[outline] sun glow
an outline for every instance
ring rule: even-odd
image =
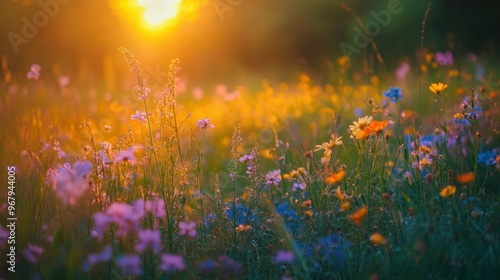
[[[153,26],[159,25],[163,23],[167,20],[174,18],[178,14],[180,6],[181,0],[138,0],[136,5],[144,8],[144,12],[143,16],[145,21],[149,24]]]

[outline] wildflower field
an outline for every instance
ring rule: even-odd
[[[140,56],[125,46],[113,50],[121,60],[115,66],[127,73],[118,90],[107,90],[104,77],[84,86],[70,82],[77,77],[66,75],[53,65],[41,65],[34,61],[20,73],[11,72],[8,56],[3,55],[0,104],[1,187],[0,192],[0,278],[5,279],[498,279],[500,272],[500,119],[498,66],[482,55],[448,49],[434,50],[424,45],[394,67],[387,66],[378,50],[370,46],[377,67],[367,72],[361,59],[344,55],[329,58],[327,73],[320,79],[304,70],[295,80],[276,82],[261,77],[261,83],[241,84],[230,89],[227,85],[186,90],[182,82],[183,61],[173,57],[163,62],[168,70],[161,85],[152,86]]]

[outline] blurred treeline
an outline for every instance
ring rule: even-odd
[[[123,16],[123,12],[114,8],[120,5],[119,0],[66,0],[67,4],[61,4],[58,13],[49,19],[26,44],[19,44],[19,51],[15,53],[7,36],[11,32],[21,35],[23,17],[30,19],[40,8],[37,0],[2,0],[0,7],[0,31],[1,35],[0,54],[7,56],[12,73],[25,73],[32,63],[40,63],[44,67],[57,65],[59,71],[73,76],[80,75],[82,79],[99,80],[108,65],[123,66],[117,48],[123,46],[135,52],[145,64],[166,69],[170,58],[180,57],[184,73],[194,84],[215,83],[239,83],[251,77],[287,80],[295,77],[301,71],[314,73],[323,71],[328,63],[342,54],[338,44],[342,42],[353,43],[355,18],[339,5],[343,3],[352,8],[364,23],[374,20],[370,12],[385,9],[390,1],[286,0],[243,0],[222,18],[217,13],[215,0],[190,1],[197,7],[195,14],[181,15],[176,22],[160,31],[148,31],[141,27],[137,18]],[[500,21],[498,15],[500,11],[500,2],[491,1],[440,0],[433,1],[427,24],[424,44],[432,51],[452,50],[456,55],[465,55],[470,52],[479,53],[492,58],[498,55]],[[420,43],[422,22],[429,1],[415,0],[398,0],[403,12],[392,16],[390,22],[374,39],[389,68],[395,68],[402,57],[414,57]],[[353,60],[362,59],[372,52],[368,47],[363,53],[353,55]]]

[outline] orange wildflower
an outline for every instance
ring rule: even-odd
[[[465,94],[466,91],[465,88],[459,88],[457,89],[456,90],[456,94],[461,95]]]
[[[339,188],[337,188],[335,193],[337,198],[340,200],[344,200],[345,198],[344,194],[341,191],[340,186],[337,187]]]
[[[461,184],[466,184],[472,182],[474,179],[474,172],[468,172],[463,174],[457,175],[457,182]]]
[[[235,228],[235,229],[237,233],[241,233],[252,229],[253,228],[249,225],[247,225],[239,224],[239,226]]]
[[[313,212],[310,210],[309,210],[305,212],[305,216],[308,218],[311,218],[313,216]]]
[[[448,185],[447,187],[443,188],[440,192],[440,196],[443,197],[449,197],[454,195],[456,191],[456,187],[454,186]]]
[[[388,121],[387,120],[381,121],[376,121],[374,120],[362,131],[369,136],[369,135],[374,134],[378,135],[387,127],[388,123]]]
[[[348,217],[357,225],[360,226],[362,221],[366,215],[367,213],[368,207],[365,205],[362,206],[362,207]]]
[[[385,245],[387,241],[386,241],[385,237],[381,234],[377,232],[373,234],[372,234],[369,239],[374,245]]]
[[[448,76],[451,77],[455,77],[459,75],[459,71],[455,69],[453,70],[449,70],[448,72]]]
[[[340,211],[345,211],[349,209],[350,207],[350,206],[349,202],[344,202],[342,203],[341,203],[340,207]]]
[[[328,184],[332,185],[338,183],[342,180],[346,173],[344,169],[339,169],[337,172],[331,175],[325,179],[325,182]]]
[[[337,60],[338,65],[341,66],[345,66],[347,65],[349,61],[349,57],[345,55],[340,57]]]

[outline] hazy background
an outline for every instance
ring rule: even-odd
[[[41,9],[37,1],[23,0],[1,0],[0,9],[0,54],[7,57],[8,67],[14,75],[25,75],[31,64],[38,63],[45,69],[54,67],[63,74],[78,78],[80,82],[99,81],[112,70],[111,83],[115,83],[126,69],[122,58],[117,49],[122,46],[134,51],[147,67],[166,69],[171,58],[180,57],[183,75],[187,77],[190,84],[237,84],[253,78],[266,78],[278,80],[296,79],[298,73],[302,71],[320,75],[341,53],[339,45],[342,41],[353,45],[355,19],[339,5],[342,1],[330,0],[244,0],[221,19],[212,0],[190,1],[192,11],[180,14],[176,21],[161,30],[152,31],[144,28],[138,18],[130,15],[125,7],[129,0],[68,0],[67,4],[61,5],[58,13],[47,22],[28,43],[19,45],[19,52],[15,53],[7,37],[9,31],[21,35],[22,17],[30,19]],[[498,15],[500,11],[500,3],[492,1],[433,1],[425,34],[425,44],[432,52],[451,50],[456,55],[466,55],[470,52],[479,53],[494,59],[498,54],[500,22]],[[392,17],[388,27],[382,27],[380,34],[374,38],[389,68],[393,70],[404,56],[413,59],[420,43],[421,25],[428,2],[416,0],[401,0],[402,12]],[[353,9],[365,23],[373,19],[369,12],[386,9],[388,1],[355,0],[343,2]],[[350,58],[354,61],[361,60],[373,52],[367,47],[361,54],[355,54]]]

